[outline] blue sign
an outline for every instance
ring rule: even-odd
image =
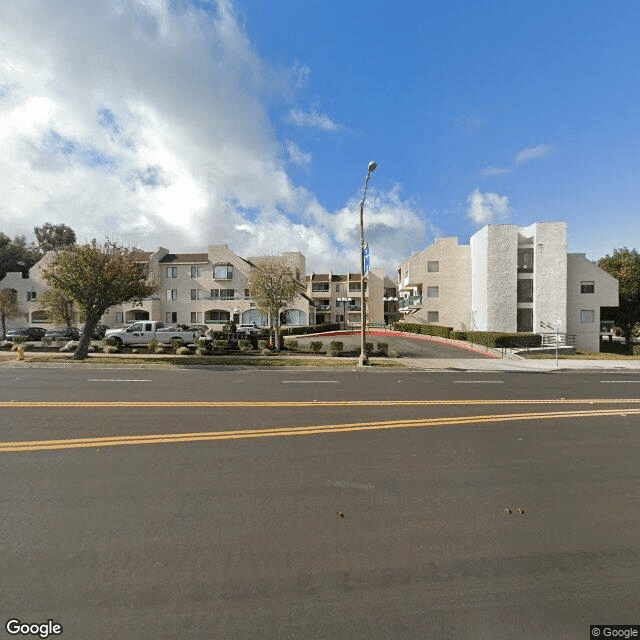
[[[370,252],[368,242],[363,249],[364,261],[364,274],[365,278],[368,274],[370,267]]]

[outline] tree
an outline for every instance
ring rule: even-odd
[[[76,244],[76,235],[73,229],[65,224],[53,224],[48,222],[39,227],[34,227],[34,231],[38,244],[39,248],[42,252],[53,251],[58,251]]]
[[[52,261],[43,271],[43,276],[47,283],[63,295],[75,301],[80,313],[85,319],[81,338],[73,359],[81,359],[86,357],[93,329],[107,310],[114,305],[126,302],[138,303],[158,290],[158,285],[150,280],[151,274],[148,262],[142,259],[138,250],[124,247],[112,241],[106,241],[102,245],[94,239],[91,243],[72,246],[58,253]]]
[[[8,288],[0,291],[0,321],[2,329],[2,333],[3,339],[6,334],[6,321],[13,318],[16,318],[22,315],[18,304],[17,291]]]
[[[0,280],[2,280],[8,272],[14,272],[19,271],[24,272],[31,268],[35,263],[39,261],[42,255],[38,247],[33,243],[27,243],[24,235],[19,235],[12,238],[6,234],[0,231]]]
[[[631,343],[634,329],[640,322],[640,255],[636,249],[631,250],[625,247],[620,249],[615,249],[612,255],[607,255],[598,261],[599,267],[619,280],[619,304],[617,308],[612,308],[610,312],[611,319],[613,319],[625,338],[627,346]]]
[[[38,295],[38,309],[46,312],[48,322],[68,327],[72,327],[77,324],[79,317],[77,306],[74,299],[63,293],[57,289],[50,289]]]
[[[293,301],[296,295],[304,291],[301,272],[283,257],[266,257],[257,261],[251,270],[248,281],[248,286],[251,296],[261,311],[269,316],[270,329],[275,333],[275,349],[280,351],[280,311]]]

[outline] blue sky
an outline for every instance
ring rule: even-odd
[[[149,249],[161,244],[176,251],[202,249],[207,243],[226,243],[243,256],[300,249],[313,270],[357,269],[358,206],[368,161],[378,160],[367,202],[366,224],[374,262],[392,273],[396,264],[433,241],[434,235],[457,235],[463,243],[487,222],[507,222],[524,225],[543,220],[567,220],[570,248],[596,259],[618,247],[640,245],[638,154],[640,95],[640,5],[632,2],[427,2],[246,0],[212,2],[177,0],[58,0],[54,3],[34,0],[19,7],[0,6],[0,136],[4,152],[0,162],[0,229],[30,235],[34,226],[48,220],[70,224],[85,238],[107,234]]]

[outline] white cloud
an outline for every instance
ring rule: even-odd
[[[312,161],[312,154],[304,151],[294,142],[290,140],[286,140],[285,146],[287,153],[292,164],[305,168],[309,167]]]
[[[501,196],[495,193],[483,193],[477,188],[466,198],[469,204],[468,217],[476,223],[484,225],[492,223],[503,222],[508,220],[512,212],[507,196]]]
[[[529,147],[522,150],[516,155],[515,161],[515,165],[519,166],[531,160],[541,158],[552,153],[553,149],[550,145],[544,144],[540,144],[533,147]]]
[[[319,113],[317,109],[314,107],[308,111],[304,111],[299,108],[292,108],[285,119],[287,123],[303,128],[316,128],[325,131],[338,131],[341,127],[330,119],[326,114]]]
[[[290,140],[279,141],[269,114],[272,99],[294,99],[297,86],[309,79],[309,68],[298,64],[278,71],[263,63],[236,18],[230,0],[212,0],[204,10],[192,7],[187,0],[58,0],[54,2],[0,3],[0,143],[4,152],[0,156],[0,230],[30,235],[34,226],[47,221],[68,223],[81,239],[109,235],[150,250],[160,244],[176,251],[201,250],[209,243],[224,242],[243,256],[283,250],[303,251],[310,269],[353,269],[358,266],[358,196],[342,210],[330,213],[309,191],[295,184],[287,172],[287,161],[305,167],[311,163],[311,154]],[[397,188],[386,194],[372,190],[367,201],[367,234],[374,252],[374,262],[392,271],[398,258],[424,245],[424,221],[416,203],[402,200]],[[308,111],[292,109],[294,124],[333,132],[341,127],[314,107]]]

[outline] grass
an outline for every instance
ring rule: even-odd
[[[640,355],[629,355],[612,353],[596,352],[578,350],[572,354],[559,354],[558,359],[572,359],[595,360],[640,360]],[[541,353],[530,352],[526,353],[520,353],[520,355],[528,359],[555,359],[555,354],[547,353]]]

